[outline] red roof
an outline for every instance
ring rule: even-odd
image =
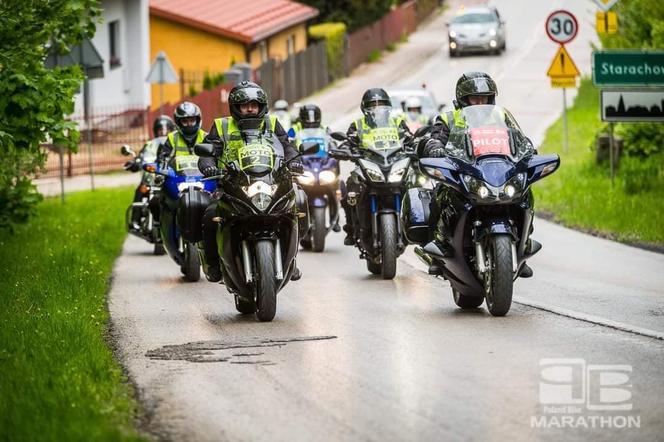
[[[318,15],[317,9],[289,0],[150,0],[150,14],[159,17],[180,23],[247,43],[258,42],[287,28],[301,23]]]

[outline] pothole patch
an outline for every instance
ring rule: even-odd
[[[276,365],[266,357],[265,352],[253,351],[244,352],[236,350],[281,347],[292,343],[296,343],[336,339],[337,336],[306,336],[304,337],[278,338],[252,338],[236,341],[199,341],[182,344],[168,345],[146,352],[146,357],[155,360],[162,360],[185,361],[197,363],[226,362],[233,364],[258,365]]]

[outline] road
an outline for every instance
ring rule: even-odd
[[[368,274],[355,249],[343,246],[341,234],[331,234],[325,254],[300,253],[303,280],[290,284],[279,296],[277,315],[271,324],[236,315],[232,298],[220,284],[183,282],[170,258],[150,256],[150,246],[130,236],[116,265],[109,304],[118,352],[147,411],[147,428],[158,437],[176,440],[558,440],[661,440],[664,433],[663,399],[664,341],[656,338],[664,334],[664,256],[585,235],[538,219],[534,235],[545,247],[532,262],[535,278],[516,281],[514,307],[505,318],[492,318],[484,308],[465,312],[455,308],[447,282],[427,275],[410,250],[400,260],[396,279],[387,282]],[[424,82],[445,102],[452,96],[454,81],[463,71],[485,69],[499,81],[499,102],[509,108],[536,143],[561,110],[561,91],[550,89],[543,74],[557,47],[544,37],[543,22],[548,12],[563,6],[579,15],[582,30],[568,50],[583,72],[588,72],[593,8],[592,2],[496,2],[508,26],[508,51],[500,57],[467,56],[450,60],[441,48],[447,15],[435,19],[380,62],[360,68],[353,77],[314,97],[333,126],[340,129],[354,117],[362,90],[373,85],[420,84]],[[620,402],[627,410],[596,410],[612,400]],[[557,407],[540,403],[554,400],[563,401]],[[575,370],[583,360],[588,371]]]

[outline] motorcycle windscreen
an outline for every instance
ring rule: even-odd
[[[362,136],[364,147],[384,156],[388,155],[393,151],[401,148],[398,130],[391,116],[392,107],[388,106],[377,106],[367,110],[367,120],[373,123],[371,128],[365,131]]]
[[[171,167],[175,172],[176,176],[184,176],[188,177],[193,176],[203,176],[198,167],[198,161],[199,157],[196,155],[182,154],[178,154],[171,160]]]
[[[314,142],[319,145],[319,149],[318,153],[311,155],[307,155],[303,158],[319,157],[323,158],[327,157],[327,149],[328,137],[324,129],[320,129],[304,128],[299,135],[301,143],[310,142]]]

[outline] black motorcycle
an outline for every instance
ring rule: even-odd
[[[125,221],[128,232],[154,245],[153,251],[154,255],[164,255],[165,251],[163,243],[159,234],[159,225],[155,220],[149,208],[149,202],[154,198],[159,196],[163,179],[155,174],[142,170],[140,166],[144,163],[150,163],[155,161],[157,148],[166,139],[163,137],[149,141],[139,156],[127,145],[121,146],[121,154],[124,156],[130,156],[134,158],[125,165],[126,170],[134,172],[141,171],[142,175],[138,190],[141,195],[141,200],[133,202],[127,209],[125,213]],[[131,228],[133,214],[137,209],[140,213],[139,230]]]
[[[339,165],[336,159],[329,157],[328,152],[335,145],[324,128],[301,128],[300,138],[304,142],[313,142],[318,144],[320,149],[317,154],[301,157],[304,168],[304,173],[296,178],[307,195],[312,224],[309,233],[299,241],[305,250],[311,249],[315,252],[323,252],[325,248],[326,235],[332,230],[336,232],[341,231],[338,223],[339,215],[339,206],[337,195],[339,188]]]
[[[435,190],[411,189],[404,201],[402,216],[408,240],[421,246],[415,249],[416,254],[429,266],[433,261],[442,267],[442,276],[451,283],[455,303],[462,308],[478,308],[486,298],[487,308],[493,316],[506,315],[511,305],[514,280],[520,276],[529,277],[524,266],[527,260],[541,249],[541,244],[530,238],[534,213],[534,198],[530,187],[533,183],[554,172],[561,164],[558,155],[537,155],[530,140],[524,135],[510,113],[499,106],[481,105],[464,108],[461,113],[465,126],[453,125],[445,151],[448,156],[441,158],[424,158],[419,161],[421,170],[439,183]],[[441,225],[445,227],[445,235],[436,235]],[[437,218],[429,221],[430,209]]]
[[[397,267],[397,257],[403,253],[406,247],[399,215],[401,209],[402,197],[407,188],[411,186],[415,178],[411,163],[412,153],[404,149],[393,128],[384,128],[394,132],[368,148],[358,149],[352,145],[343,133],[337,132],[330,134],[334,139],[342,143],[336,148],[330,150],[330,156],[342,160],[352,160],[357,166],[351,174],[351,179],[358,184],[356,188],[347,188],[346,200],[353,218],[355,245],[360,251],[360,258],[366,260],[368,270],[373,274],[381,274],[383,279],[394,279]]]
[[[295,267],[295,262],[302,225],[308,227],[308,213],[298,209],[298,191],[285,161],[283,147],[275,136],[256,130],[246,130],[229,135],[232,138],[243,139],[245,144],[238,152],[237,159],[227,164],[221,176],[211,178],[218,180],[220,192],[217,208],[219,226],[217,241],[224,283],[229,291],[234,294],[236,309],[243,314],[255,313],[258,321],[271,321],[276,313],[277,294],[288,282]],[[195,148],[196,155],[213,156],[213,146],[209,144],[198,144]],[[308,143],[303,146],[302,154],[312,154],[318,152],[318,144]]]

